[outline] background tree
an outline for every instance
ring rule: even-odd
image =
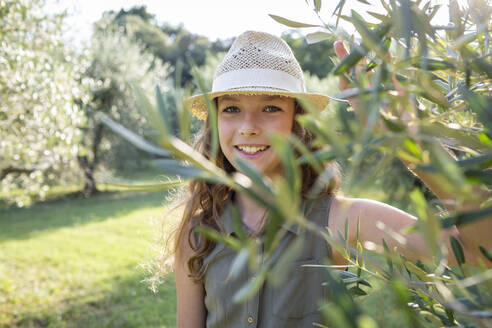
[[[42,12],[43,1],[0,1],[0,82],[0,189],[9,202],[15,202],[20,206],[29,204],[33,196],[37,195],[42,199],[52,183],[63,184],[76,183],[79,177],[76,158],[81,134],[79,128],[84,122],[84,115],[74,103],[74,97],[84,102],[89,100],[78,81],[83,67],[71,50],[62,43],[63,15],[49,15]]]
[[[167,78],[169,66],[164,64],[151,53],[145,52],[145,48],[129,35],[122,33],[111,23],[114,19],[114,15],[106,14],[97,24],[97,28],[91,40],[91,45],[86,54],[90,60],[90,64],[84,74],[84,78],[90,81],[91,101],[83,106],[87,119],[87,123],[84,127],[83,147],[78,157],[80,166],[83,170],[85,179],[83,191],[85,195],[89,195],[97,191],[95,173],[99,166],[112,170],[135,170],[141,168],[145,157],[119,138],[114,138],[112,133],[107,134],[102,124],[94,119],[95,112],[103,112],[122,124],[127,124],[145,136],[148,130],[147,122],[139,108],[135,104],[136,96],[134,87],[144,91],[146,95],[153,95],[155,85],[160,85],[165,92],[169,89]]]
[[[226,50],[225,46],[220,42],[211,43],[206,37],[191,33],[185,29],[183,25],[173,26],[167,23],[160,25],[154,20],[154,16],[147,11],[145,6],[136,6],[127,11],[122,9],[116,14],[110,10],[109,14],[115,14],[112,23],[116,25],[140,42],[146,50],[153,54],[163,62],[170,64],[170,74],[174,77],[177,73],[176,68],[180,66],[180,86],[184,86],[188,84],[192,81],[192,74],[191,70],[192,64],[199,66],[204,65],[206,58],[206,54],[210,51],[214,53]]]
[[[317,76],[319,78],[324,78],[331,72],[334,66],[332,58],[336,56],[332,46],[336,39],[334,35],[323,42],[308,44],[307,39],[297,31],[293,30],[283,33],[282,37],[290,46],[304,71],[306,71],[313,75]]]

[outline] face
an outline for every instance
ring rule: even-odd
[[[271,177],[281,172],[280,161],[269,140],[269,134],[275,134],[285,136],[290,136],[293,127],[295,108],[295,100],[292,98],[276,96],[260,95],[251,96],[245,95],[226,95],[218,98],[218,124],[219,138],[221,149],[228,161],[239,171],[234,159],[239,157],[246,161],[260,172]]]

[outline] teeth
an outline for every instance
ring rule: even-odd
[[[257,153],[257,152],[265,150],[268,147],[264,146],[259,147],[251,146],[237,146],[240,150],[246,153],[251,154]]]

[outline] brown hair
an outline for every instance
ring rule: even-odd
[[[193,280],[200,281],[203,277],[202,263],[204,258],[215,248],[215,242],[195,233],[194,228],[198,226],[205,226],[220,231],[219,219],[224,209],[230,190],[228,186],[198,180],[190,182],[182,219],[179,225],[174,243],[174,254],[178,254],[185,237],[194,253],[189,259],[187,264]],[[210,160],[211,146],[211,133],[208,118],[200,134],[196,140],[194,148]],[[301,164],[302,181],[301,192],[304,197],[318,178],[319,174],[310,164]],[[324,186],[322,193],[332,193],[338,190],[340,185],[341,175],[338,164],[334,161],[327,163],[326,169],[330,170],[332,178],[328,184]],[[314,152],[319,149],[313,146],[314,135],[294,119],[293,134],[300,139],[309,150]],[[233,173],[235,169],[219,148],[216,165],[228,173]],[[304,110],[296,100],[295,115],[303,114]]]

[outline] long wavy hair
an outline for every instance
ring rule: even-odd
[[[214,248],[216,243],[212,240],[206,238],[201,235],[194,233],[194,227],[203,226],[221,231],[221,226],[219,219],[224,210],[226,201],[231,190],[224,185],[197,180],[189,184],[183,215],[176,233],[174,241],[174,254],[178,254],[185,237],[194,253],[189,259],[187,263],[190,273],[190,277],[195,281],[202,281],[204,273],[202,266],[203,260]],[[201,132],[195,141],[194,148],[210,160],[211,154],[211,132],[208,118]],[[300,166],[302,177],[301,193],[305,197],[320,175],[311,165],[305,164]],[[326,164],[326,169],[331,171],[331,180],[323,188],[322,193],[333,193],[337,191],[340,185],[341,175],[338,164],[333,161]],[[294,117],[293,134],[303,142],[310,151],[320,150],[313,145],[314,137],[312,133],[300,124]],[[215,164],[229,174],[233,173],[235,169],[219,148]],[[304,109],[296,100],[295,115],[304,114]]]

